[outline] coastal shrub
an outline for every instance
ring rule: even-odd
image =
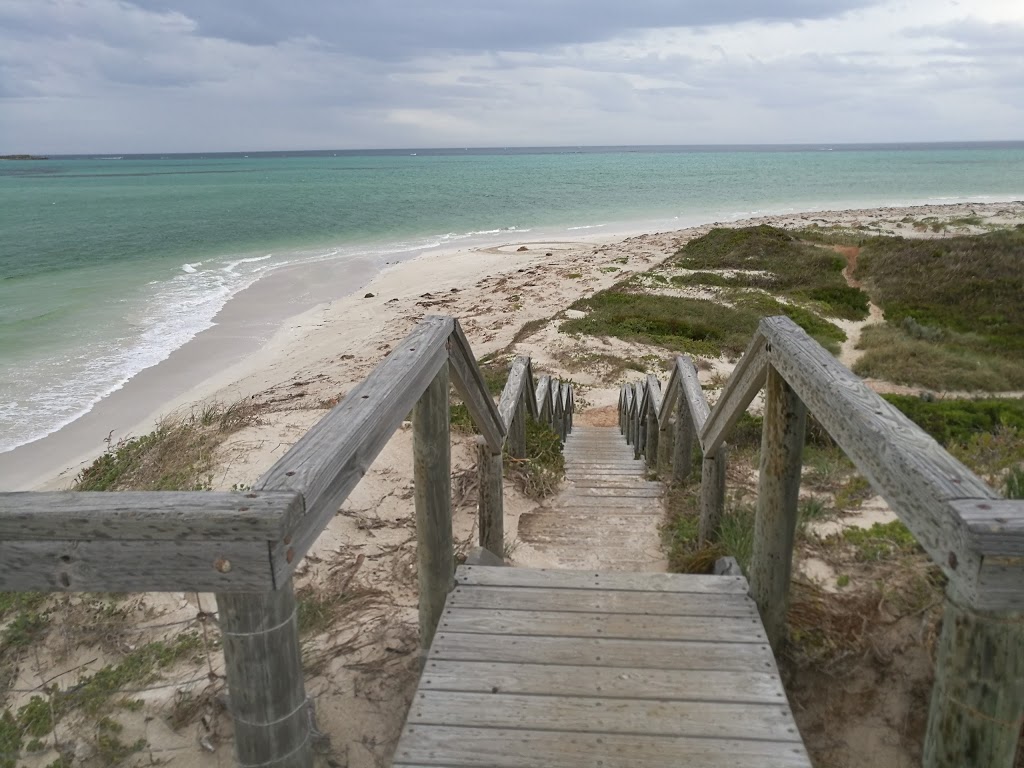
[[[765,289],[797,301],[811,300],[824,315],[849,319],[861,319],[867,316],[867,299],[859,289],[849,287],[842,273],[846,263],[845,259],[833,250],[802,242],[786,230],[764,225],[744,228],[717,228],[685,245],[667,264],[692,270],[736,270],[728,277],[717,276],[709,285],[724,285]],[[682,276],[685,282],[693,276]]]
[[[928,401],[918,397],[892,394],[883,397],[942,445],[953,443],[966,444],[980,434],[996,432],[1000,427],[1024,432],[1024,399],[983,399],[975,400],[957,399]]]
[[[982,343],[973,343],[971,335],[943,332],[943,341],[930,341],[910,336],[902,325],[869,325],[863,329],[857,348],[865,351],[852,368],[859,376],[881,379],[900,384],[919,386],[938,391],[1003,392],[1024,388],[1024,355],[1006,355],[987,350]]]
[[[230,405],[215,403],[205,405],[184,417],[170,417],[163,420],[154,431],[142,436],[124,438],[109,446],[103,454],[78,474],[73,488],[79,491],[162,490],[207,490],[210,486],[215,451],[230,435],[257,421],[261,410],[261,405],[246,402]]]
[[[845,332],[834,324],[823,319],[813,312],[798,305],[781,302],[769,295],[758,291],[732,292],[729,297],[735,306],[744,307],[752,310],[760,317],[786,315],[833,354],[837,354],[841,343],[847,339]]]
[[[897,325],[909,317],[919,325],[970,335],[974,350],[1019,355],[1024,352],[1024,244],[1024,227],[976,235],[951,237],[937,240],[916,240],[888,237],[874,239],[863,248],[858,259],[856,274],[865,283],[874,302],[882,307],[890,324]]]
[[[718,302],[669,296],[651,295],[626,290],[625,286],[619,285],[573,303],[572,308],[587,311],[586,317],[564,321],[560,328],[563,333],[579,333],[596,336],[610,336],[704,356],[717,356],[727,352],[738,354],[743,350],[757,326],[759,316],[753,311],[728,307]]]
[[[513,482],[520,491],[530,498],[540,499],[552,495],[559,486],[564,476],[565,466],[560,435],[547,424],[528,418],[525,425],[526,441],[526,455],[524,459],[515,459],[509,456],[505,456],[505,465]]]

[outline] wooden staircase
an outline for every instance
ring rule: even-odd
[[[566,487],[552,503],[520,520],[520,539],[582,570],[548,570],[473,565],[460,567],[426,657],[423,673],[393,760],[394,766],[485,766],[501,768],[623,768],[674,766],[693,768],[809,768],[810,763],[790,711],[765,632],[744,577],[665,574],[658,543],[663,485],[647,479],[647,470],[615,428],[580,428],[566,441]]]
[[[547,559],[574,568],[620,571],[665,571],[666,565],[660,545],[659,527],[663,519],[663,483],[647,480],[648,471],[643,461],[634,459],[634,453],[614,427],[576,427],[567,439],[565,446],[566,481],[560,493],[548,504],[520,517],[518,538]]]

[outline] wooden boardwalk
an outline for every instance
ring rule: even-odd
[[[643,461],[634,459],[633,449],[625,443],[617,427],[580,427],[573,429],[565,444],[566,480],[560,493],[548,504],[520,517],[518,538],[549,560],[572,568],[633,571],[665,571],[666,564],[660,543],[660,526],[664,517],[662,498],[664,491],[663,483],[647,480],[648,471]]]
[[[460,566],[436,634],[393,761],[394,766],[491,766],[497,768],[628,768],[666,766],[693,768],[811,768],[795,725],[758,614],[742,577],[539,570],[501,567]]]
[[[744,577],[682,575],[652,572],[661,567],[657,528],[662,518],[662,484],[646,480],[646,471],[615,428],[578,428],[566,444],[567,485],[554,503],[520,523],[520,536],[540,550],[577,563],[603,563],[591,570],[552,570],[462,565],[442,613],[392,765],[513,768],[650,768],[673,765],[688,768],[810,768],[810,762],[794,722],[762,624]]]

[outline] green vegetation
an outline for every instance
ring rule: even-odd
[[[870,325],[864,328],[858,344],[865,353],[853,366],[854,372],[863,377],[887,380],[895,383],[920,386],[939,391],[947,390],[997,392],[1024,388],[1024,357],[999,356],[973,344],[974,339],[968,335],[951,333],[943,340],[929,340],[916,338],[899,325],[894,326],[887,323],[882,325]]]
[[[909,240],[901,238],[875,238],[861,250],[856,276],[864,282],[875,302],[886,312],[887,326],[866,329],[860,345],[867,352],[855,369],[860,374],[939,389],[1009,390],[1024,386],[1024,277],[1024,227],[938,240]]]
[[[741,229],[717,229],[691,242],[657,270],[643,273],[575,303],[571,308],[586,311],[587,317],[562,322],[562,332],[615,337],[703,356],[738,355],[744,350],[762,316],[787,315],[830,351],[837,352],[846,334],[824,317],[861,318],[867,314],[867,296],[860,291],[846,285],[842,272],[846,261],[835,253],[799,242],[783,230],[764,226]],[[665,282],[665,274],[674,285],[705,285],[724,288],[722,299],[713,301],[645,293],[645,284]],[[683,274],[669,274],[680,268],[697,271]],[[736,270],[726,275],[707,270]]]
[[[125,438],[112,445],[76,478],[74,490],[85,491],[155,490],[209,490],[212,477],[215,451],[230,435],[257,421],[261,409],[260,405],[243,402],[228,406],[218,403],[209,404],[183,418],[171,418],[163,420],[154,431],[144,436]]]
[[[526,458],[521,460],[513,458],[506,454],[504,461],[507,472],[520,491],[532,498],[543,498],[552,494],[560,484],[565,472],[565,465],[560,435],[547,425],[529,418],[526,421]]]
[[[983,433],[992,433],[1001,428],[1024,431],[1024,399],[928,400],[913,396],[885,395],[886,399],[943,446],[952,443],[965,444]]]
[[[891,558],[903,554],[908,554],[920,550],[920,545],[902,522],[896,520],[886,524],[876,523],[869,528],[852,527],[844,529],[841,535],[842,540],[854,547],[857,559],[864,561],[878,561]]]
[[[725,284],[732,286],[763,289],[798,302],[811,302],[812,307],[823,315],[848,319],[861,319],[867,316],[867,297],[862,291],[848,286],[842,273],[846,264],[843,257],[832,251],[803,243],[786,230],[762,225],[736,229],[718,228],[687,244],[667,265],[696,270],[738,270]]]

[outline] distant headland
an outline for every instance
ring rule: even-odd
[[[17,161],[24,160],[48,160],[49,158],[45,156],[40,156],[25,154],[14,154],[12,155],[0,155],[0,160],[13,160]]]

